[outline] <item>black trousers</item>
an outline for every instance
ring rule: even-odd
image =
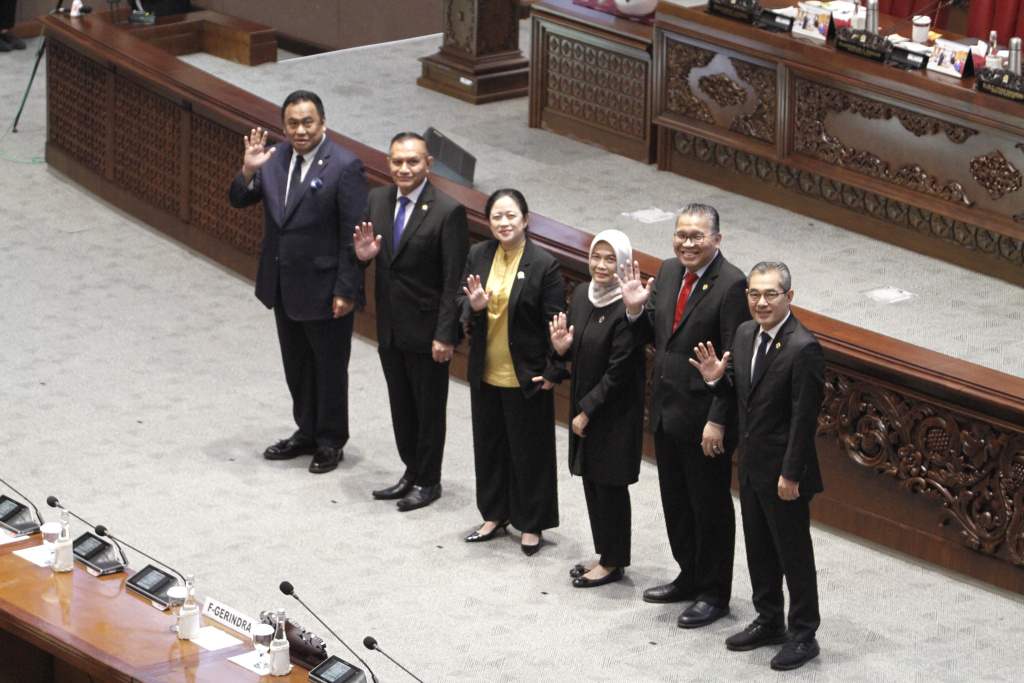
[[[17,0],[0,0],[0,30],[8,30],[14,27],[16,19]]]
[[[583,477],[583,485],[595,548],[600,557],[600,565],[607,567],[626,567],[630,565],[631,545],[631,506],[628,486],[611,485],[594,482]]]
[[[440,482],[446,432],[446,410],[449,384],[448,363],[435,362],[430,353],[411,353],[402,351],[392,346],[379,346],[378,351],[387,385],[393,426],[398,452],[405,466],[403,477],[420,486],[433,486]]]
[[[500,388],[481,382],[478,388],[471,387],[472,420],[478,507],[484,521],[511,521],[512,526],[524,532],[535,533],[558,526],[558,514],[554,403],[552,391],[538,391],[528,399],[519,388]]]
[[[783,586],[784,578],[790,595],[790,608],[788,614],[788,629],[792,640],[803,642],[813,639],[820,622],[815,560],[810,532],[809,502],[813,496],[803,496],[793,501],[785,501],[779,498],[776,492],[761,492],[746,484],[740,484],[740,500],[748,568],[752,582],[753,603],[758,615],[757,621],[775,627],[785,625]]]
[[[286,380],[293,400],[293,415],[298,428],[295,434],[297,438],[315,441],[319,447],[342,448],[349,440],[348,404],[348,364],[350,356],[354,317],[353,312],[341,318],[302,322],[289,319],[279,299],[274,309]]]
[[[729,456],[722,454],[712,458],[703,454],[699,438],[692,443],[682,443],[660,429],[655,434],[655,446],[661,496],[670,546],[674,557],[680,567],[680,573],[674,583],[682,589],[696,593],[699,599],[718,607],[728,607],[731,598],[735,537],[735,514],[731,492],[732,463]],[[731,453],[734,444],[727,444],[726,453]]]

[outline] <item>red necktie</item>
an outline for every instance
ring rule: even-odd
[[[687,272],[684,283],[679,295],[675,312],[673,330],[678,326],[684,310],[693,285],[698,279],[697,273]]]

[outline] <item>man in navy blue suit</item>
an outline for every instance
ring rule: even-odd
[[[267,448],[263,457],[274,461],[312,454],[311,473],[323,473],[336,469],[349,436],[348,417],[348,365],[355,308],[364,304],[362,271],[347,258],[352,239],[352,226],[359,224],[369,194],[363,164],[358,158],[326,137],[326,121],[322,101],[314,92],[300,90],[289,94],[281,108],[286,141],[267,148],[267,132],[257,127],[246,138],[243,166],[230,188],[230,202],[239,209],[262,201],[265,213],[265,230],[256,282],[256,297],[274,311],[286,378],[293,402],[293,415],[298,428],[293,435]]]

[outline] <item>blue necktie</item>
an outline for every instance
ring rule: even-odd
[[[767,348],[771,340],[771,336],[766,332],[762,331],[761,336],[761,341],[755,355],[754,363],[751,376],[752,381],[757,375],[757,371],[766,356]]]
[[[399,198],[399,202],[400,206],[395,219],[393,229],[393,241],[394,249],[397,250],[402,234],[404,230],[406,209],[411,200],[404,196]]]
[[[303,162],[303,155],[296,155],[295,161],[287,192],[286,209],[292,204],[299,191],[301,180],[301,174]]]

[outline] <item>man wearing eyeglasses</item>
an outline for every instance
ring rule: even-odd
[[[725,641],[729,650],[746,651],[769,645],[785,644],[771,661],[771,668],[784,671],[797,668],[820,654],[815,635],[820,623],[815,562],[811,538],[809,503],[814,494],[823,490],[815,444],[817,422],[824,396],[825,362],[820,343],[789,311],[793,295],[789,270],[784,263],[761,262],[750,272],[747,293],[749,307],[754,319],[739,326],[731,352],[726,351],[720,360],[712,343],[698,344],[691,362],[718,395],[734,395],[738,400],[740,436],[738,470],[745,545],[757,618],[751,624]],[[783,598],[783,578],[789,590],[788,630]]]
[[[627,314],[640,343],[654,343],[656,352],[648,422],[654,437],[662,502],[671,551],[681,570],[672,582],[644,590],[644,601],[656,603],[691,602],[676,621],[680,628],[697,628],[710,624],[729,613],[735,540],[735,515],[730,487],[732,472],[731,456],[739,439],[735,400],[729,396],[715,397],[689,359],[696,344],[710,340],[719,348],[732,348],[734,333],[741,323],[749,319],[743,273],[728,261],[720,251],[719,215],[712,206],[691,204],[680,211],[672,240],[676,258],[664,261],[656,276],[643,285],[637,263],[623,271],[622,290]]]

